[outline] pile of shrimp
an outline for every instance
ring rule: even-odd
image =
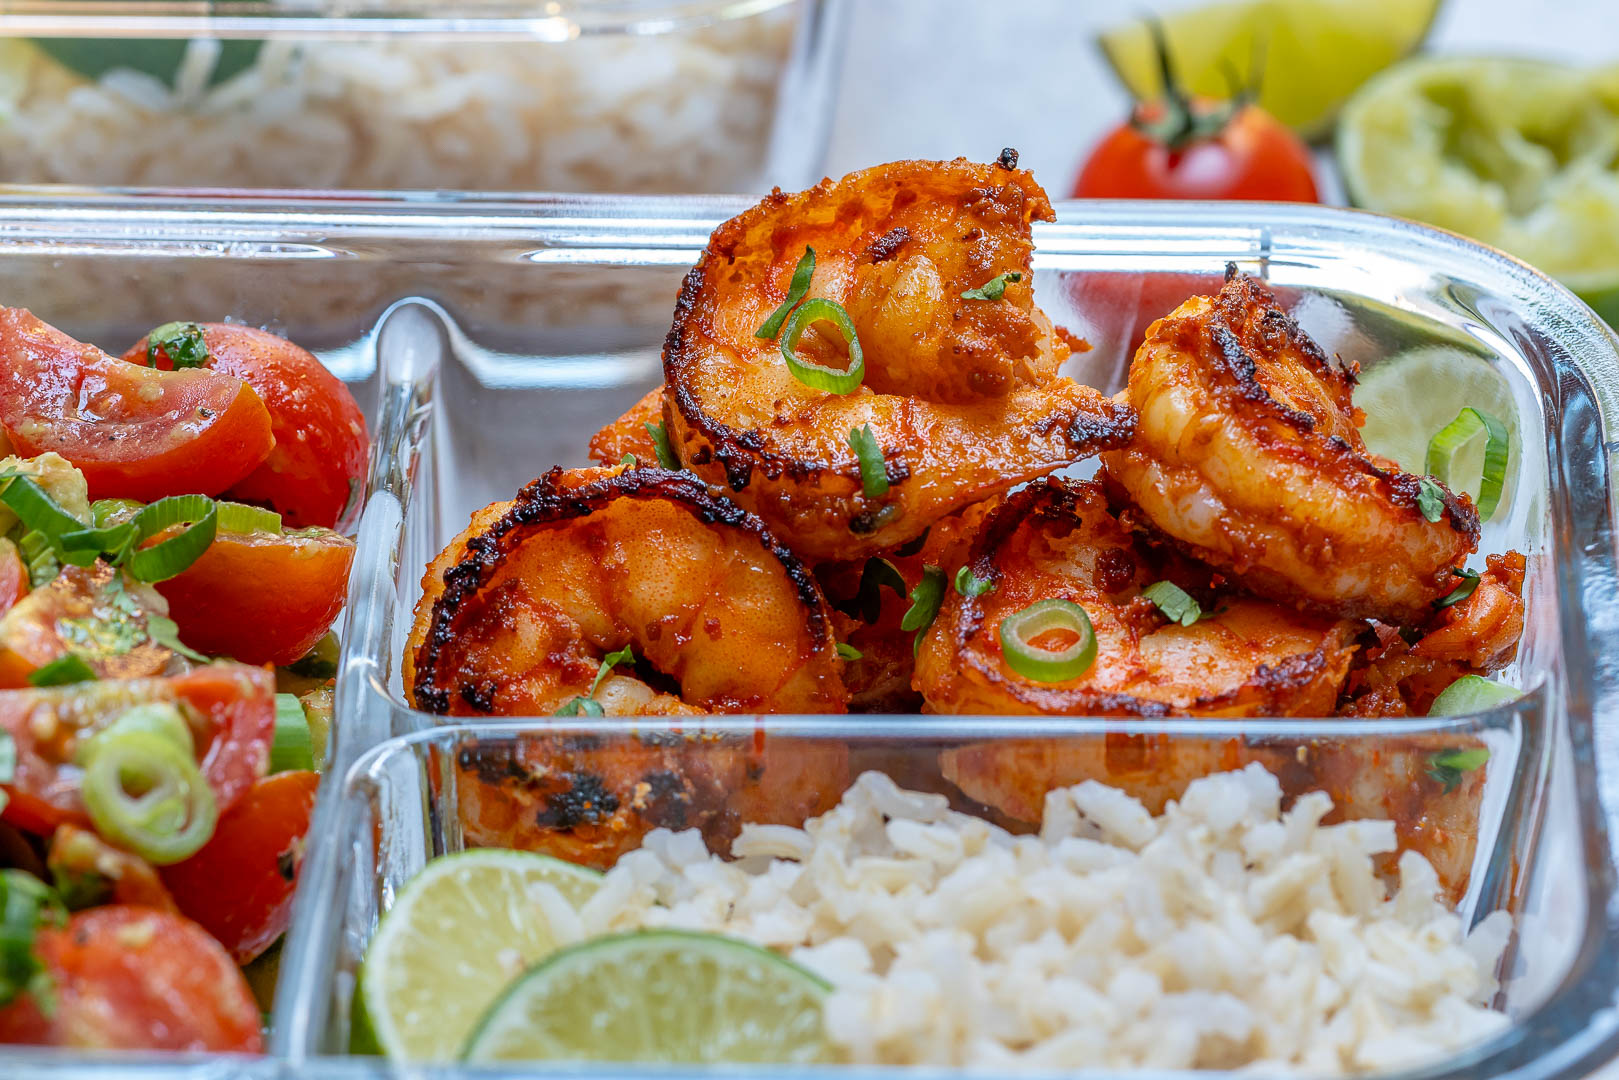
[[[790,196],[779,191],[718,229],[682,285],[663,355],[665,382],[589,441],[594,467],[551,470],[506,502],[483,509],[428,568],[404,663],[411,704],[448,716],[893,712],[1141,717],[1420,716],[1456,677],[1497,671],[1514,659],[1524,623],[1524,557],[1510,552],[1468,571],[1481,531],[1471,500],[1369,451],[1360,435],[1353,365],[1325,355],[1260,283],[1231,269],[1218,295],[1192,297],[1150,326],[1116,399],[1058,373],[1072,351],[1088,347],[1034,305],[1031,223],[1054,217],[1045,193],[1009,152],[993,163],[911,161],[879,166]],[[798,770],[763,800],[750,790],[766,771],[739,746],[731,780],[714,782],[670,747],[614,752],[572,744],[543,751],[553,769],[474,758],[467,767],[504,799],[463,808],[489,838],[510,839],[508,817],[545,818],[550,783],[568,785],[570,824],[594,829],[590,858],[603,863],[655,824],[733,829],[738,797],[800,819],[846,780],[846,757]],[[1095,775],[1160,805],[1196,776],[1241,763],[1225,741],[1163,754],[1132,736],[1055,760],[1046,749],[1004,743],[947,753],[943,771],[961,792],[1018,820],[1037,820],[1042,791]],[[1032,676],[1006,659],[1004,622],[1050,600],[1080,606],[1095,634],[1095,658],[1082,670]],[[1350,761],[1338,761],[1340,805],[1368,807]],[[1476,801],[1481,776],[1466,775],[1442,793]],[[1390,767],[1421,781],[1424,747]],[[1057,474],[1094,460],[1092,480]]]

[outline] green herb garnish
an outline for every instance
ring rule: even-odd
[[[678,471],[683,467],[675,454],[663,423],[647,421],[644,426],[652,440],[659,466],[667,470]]]
[[[209,354],[201,327],[193,322],[170,322],[155,328],[148,336],[146,356],[148,366],[157,367],[159,356],[166,355],[175,370],[203,367],[209,358]]]
[[[1197,600],[1173,583],[1167,580],[1157,582],[1145,588],[1142,593],[1156,605],[1166,618],[1183,626],[1192,626],[1204,615]]]
[[[1479,572],[1462,567],[1451,569],[1454,575],[1463,579],[1461,584],[1456,587],[1452,592],[1434,602],[1433,606],[1437,609],[1443,609],[1458,603],[1472,595],[1479,585],[1480,577]]]
[[[966,290],[960,293],[961,298],[994,301],[1002,299],[1007,283],[1020,281],[1022,277],[1021,272],[1013,271],[997,275],[980,287]]]
[[[1436,524],[1443,517],[1445,505],[1443,491],[1432,478],[1424,476],[1419,479],[1418,507],[1426,520]]]
[[[957,593],[968,598],[975,598],[993,591],[995,586],[993,581],[979,578],[965,565],[958,570],[954,580],[954,587]]]
[[[27,677],[30,685],[41,688],[67,685],[97,680],[96,673],[83,658],[74,653],[67,653],[29,673]]]

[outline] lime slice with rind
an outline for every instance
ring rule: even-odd
[[[1160,19],[1181,84],[1193,94],[1222,98],[1231,96],[1231,71],[1245,84],[1259,82],[1259,105],[1308,139],[1324,134],[1342,103],[1372,75],[1410,53],[1425,38],[1439,6],[1439,0],[1258,0],[1246,3],[1221,3],[1165,15]],[[1118,77],[1137,99],[1149,100],[1162,93],[1154,45],[1147,24],[1137,20],[1102,33],[1097,42]]]
[[[1425,346],[1403,352],[1363,372],[1353,400],[1367,416],[1361,434],[1370,450],[1397,462],[1404,471],[1420,475],[1425,471],[1428,447],[1434,436],[1452,422],[1464,408],[1475,408],[1500,420],[1510,437],[1507,466],[1497,517],[1511,506],[1521,457],[1521,440],[1516,407],[1508,380],[1482,356],[1448,346]],[[1449,479],[1455,491],[1463,491],[1478,500],[1484,464],[1485,440],[1480,437],[1458,451],[1451,463]]]
[[[1611,323],[1619,322],[1619,67],[1592,69],[1521,59],[1475,58],[1422,58],[1404,62],[1368,82],[1343,110],[1337,140],[1337,157],[1350,201],[1368,209],[1430,223],[1499,247],[1561,280]]]
[[[654,930],[599,938],[556,952],[513,984],[489,1010],[468,1041],[463,1059],[470,1062],[551,1060],[688,1064],[813,1064],[836,1060],[823,1026],[821,1002],[830,987],[816,975],[769,950],[718,935],[671,930]]]
[[[359,975],[353,1023],[355,1048],[376,1051],[401,1062],[453,1061],[484,1011],[523,970],[555,951],[558,943],[536,895],[536,886],[550,886],[577,908],[600,888],[601,874],[548,856],[516,851],[480,849],[438,858],[408,882],[382,920],[369,945]]]
[[[1521,690],[1474,675],[1464,675],[1453,682],[1436,696],[1428,712],[1429,717],[1457,716],[1483,712],[1517,699],[1523,695]]]

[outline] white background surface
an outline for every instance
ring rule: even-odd
[[[914,157],[992,159],[1004,145],[1019,149],[1022,163],[1057,197],[1065,195],[1090,145],[1127,114],[1128,101],[1092,42],[1097,30],[1151,12],[1189,6],[1183,0],[853,0],[853,11],[826,170],[832,177],[877,162]],[[1446,0],[1427,45],[1433,51],[1533,55],[1576,62],[1619,61],[1619,0]]]

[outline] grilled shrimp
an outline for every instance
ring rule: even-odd
[[[545,715],[590,696],[605,712],[643,714],[703,712],[842,712],[846,700],[829,611],[810,573],[750,515],[714,496],[690,474],[648,469],[553,471],[525,487],[514,502],[489,506],[429,565],[407,650],[404,678],[413,705],[440,714]],[[635,665],[597,683],[604,656],[631,646]]]
[[[990,518],[970,551],[967,565],[978,580],[993,586],[984,596],[963,596],[952,587],[919,649],[915,682],[931,711],[953,713],[1193,716],[1326,715],[1331,712],[1353,656],[1354,624],[1244,596],[1215,594],[1211,614],[1188,626],[1168,620],[1141,591],[1167,571],[1150,563],[1134,535],[1112,515],[1098,484],[1050,479],[1013,494]],[[1017,673],[1004,658],[999,636],[1002,621],[1040,600],[1065,599],[1083,606],[1094,629],[1098,649],[1093,665],[1078,678],[1042,683]],[[1208,596],[1205,584],[1186,583]]]
[[[1001,164],[903,162],[868,169],[791,196],[778,193],[719,228],[684,283],[664,352],[666,426],[676,455],[706,481],[730,486],[735,498],[810,561],[859,558],[904,545],[945,514],[1128,439],[1135,421],[1130,409],[1055,373],[1071,347],[1033,303],[1030,221],[1053,218],[1045,192],[1007,155]],[[814,249],[814,271],[807,295],[843,305],[864,355],[864,383],[848,394],[825,392],[795,378],[778,342],[754,336],[783,300],[805,249]],[[851,364],[842,336],[816,321],[796,346],[801,357],[838,371]],[[850,434],[869,425],[883,459],[887,492],[867,495]]]
[[[1190,781],[1257,762],[1276,775],[1288,800],[1309,791],[1320,790],[1332,797],[1334,808],[1324,821],[1385,819],[1394,821],[1399,850],[1414,850],[1431,861],[1452,904],[1464,896],[1474,858],[1485,774],[1482,768],[1446,773],[1435,765],[1441,752],[1480,747],[1477,739],[1441,734],[1299,741],[1112,733],[1105,735],[995,741],[963,745],[942,753],[941,772],[970,799],[998,810],[1016,822],[1039,824],[1047,791],[1092,779],[1118,788],[1143,802],[1151,813],[1161,813],[1168,800],[1180,798]],[[1380,870],[1392,876],[1398,853],[1385,856]]]
[[[1468,674],[1487,675],[1504,667],[1514,659],[1526,620],[1522,591],[1526,559],[1517,552],[1489,556],[1474,591],[1464,599],[1439,611],[1415,643],[1409,643],[1391,628],[1379,628],[1379,646],[1366,654],[1368,662],[1352,671],[1347,686],[1347,701],[1339,710],[1342,715],[1375,716],[1426,716],[1435,697],[1456,679]]]
[[[582,865],[606,870],[654,828],[700,829],[711,849],[725,854],[743,822],[796,825],[833,807],[850,781],[846,749],[830,741],[808,742],[760,734],[750,741],[733,737],[615,734],[537,736],[465,742],[456,753],[457,803],[464,836],[468,844],[540,851]]]
[[[1331,613],[1401,624],[1424,621],[1433,602],[1451,589],[1451,573],[1477,545],[1480,524],[1470,501],[1427,479],[1411,475],[1365,449],[1351,397],[1357,371],[1326,356],[1258,283],[1228,267],[1226,284],[1216,297],[1194,297],[1152,326],[1131,365],[1125,397],[1141,416],[1138,431],[1128,447],[1102,456],[1107,474],[1128,496],[1149,525],[1258,594]],[[1424,501],[1438,519],[1424,517]]]
[[[657,447],[646,425],[662,423],[663,387],[659,386],[650,391],[619,418],[597,432],[590,440],[588,450],[590,458],[603,466],[611,467],[619,465],[626,454],[634,455],[640,465],[654,466],[659,464]]]

